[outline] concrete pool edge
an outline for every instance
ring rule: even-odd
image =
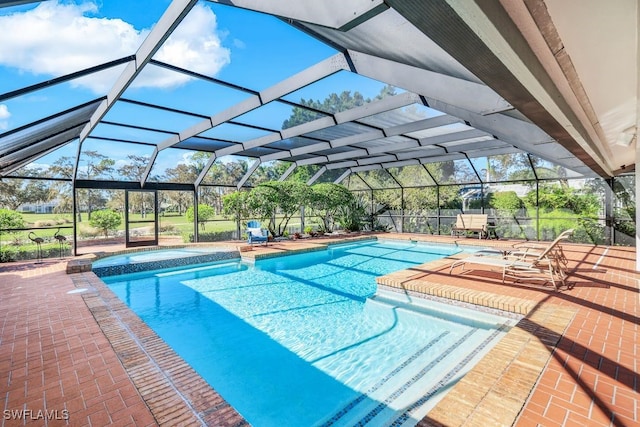
[[[404,270],[377,278],[377,283],[382,286],[420,295],[437,297],[520,314],[525,316],[463,377],[423,419],[419,425],[445,425],[450,427],[465,425],[514,425],[544,370],[548,364],[561,338],[578,311],[543,301],[537,302],[488,292],[432,282],[421,277],[424,271],[432,271],[447,267],[457,256],[453,256],[423,264],[417,268]]]
[[[85,272],[70,275],[73,283],[79,289],[88,289],[82,295],[83,300],[114,350],[123,367],[159,425],[195,425],[236,427],[248,425],[242,416],[227,402],[124,303],[115,295],[101,279],[92,272]]]

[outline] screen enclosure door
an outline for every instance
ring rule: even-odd
[[[143,190],[125,190],[125,225],[126,247],[145,246],[158,245],[158,206],[157,191]]]

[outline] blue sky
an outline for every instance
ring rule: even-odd
[[[51,0],[17,7],[0,8],[0,94],[135,53],[139,45],[169,4],[169,0],[64,1]],[[273,17],[228,6],[207,2],[199,2],[153,58],[254,90],[263,90],[336,53],[333,49]],[[188,80],[184,75],[148,65],[135,82],[125,93],[124,97],[165,106],[183,109],[205,115],[214,115],[249,96],[244,93],[197,80]],[[10,130],[105,95],[122,70],[115,68],[94,75],[0,102],[0,133]],[[186,116],[162,114],[156,111],[117,104],[104,119],[125,123],[159,127],[171,131],[182,131],[200,120]],[[297,101],[301,98],[322,99],[330,93],[344,90],[359,91],[366,97],[374,97],[383,84],[347,72],[343,72],[301,90],[287,98]],[[271,106],[247,116],[259,125],[279,128],[286,114],[280,106]],[[93,135],[128,137],[135,140],[141,137],[130,130],[115,130],[103,125]],[[39,161],[46,165],[61,155],[75,155],[75,148],[70,146]],[[102,152],[122,162],[125,150],[104,148]],[[162,135],[145,135],[146,141],[156,143],[167,137]],[[149,153],[149,149],[128,144],[135,154]],[[91,146],[102,146],[94,141]]]

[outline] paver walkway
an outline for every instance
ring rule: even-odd
[[[66,262],[47,261],[41,264],[24,263],[0,265],[0,386],[3,414],[1,422],[3,426],[33,425],[114,426],[136,425],[141,426],[156,425],[155,419],[130,379],[107,339],[94,319],[79,293],[72,293],[76,288],[65,271]]]

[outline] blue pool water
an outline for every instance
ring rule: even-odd
[[[514,320],[434,302],[418,300],[395,292],[376,292],[375,277],[459,252],[458,248],[426,246],[404,242],[378,241],[369,243],[338,246],[325,251],[274,258],[250,264],[231,262],[204,265],[176,270],[163,270],[102,278],[128,305],[254,426],[366,425],[415,425],[438,400],[506,331]]]

